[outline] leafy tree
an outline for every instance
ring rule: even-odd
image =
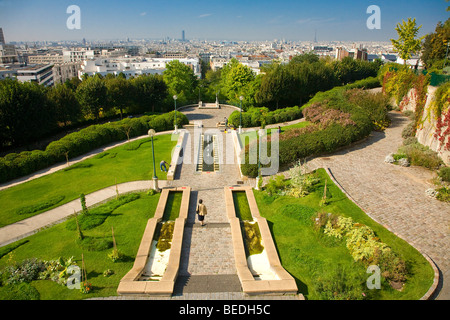
[[[123,117],[123,110],[129,105],[130,101],[133,96],[132,87],[128,81],[122,77],[118,77],[106,78],[105,82],[107,90],[108,102],[110,103],[111,107],[115,107],[119,108],[120,112],[121,120]]]
[[[168,95],[167,86],[161,75],[156,74],[154,75],[141,75],[135,78],[128,80],[131,84],[130,88],[134,98],[132,99],[133,103],[133,112],[141,112],[150,111],[154,112],[158,111],[163,112],[167,111],[162,103]]]
[[[319,56],[313,52],[308,52],[303,54],[294,56],[291,60],[291,63],[310,63],[319,62]]]
[[[190,67],[184,64],[177,60],[173,60],[166,64],[166,69],[163,74],[163,78],[167,86],[170,96],[170,100],[173,95],[177,95],[179,100],[185,102],[192,100],[194,100],[198,93],[197,88],[198,80],[193,71]]]
[[[76,92],[76,96],[81,106],[81,110],[86,117],[92,116],[98,120],[100,115],[100,111],[104,111],[108,108],[107,97],[107,89],[104,80],[100,79],[100,77],[95,76],[93,77],[89,77],[82,81],[82,82],[78,87]]]
[[[295,79],[294,74],[290,71],[288,67],[281,65],[276,65],[261,79],[261,86],[259,91],[256,96],[258,102],[271,108],[271,109],[275,108],[278,109],[281,101],[282,104],[289,104],[292,91],[298,89],[298,79]]]
[[[74,92],[75,92],[78,86],[81,82],[81,81],[78,77],[74,77],[70,79],[68,79],[66,80],[64,84],[64,85],[70,89]]]
[[[221,87],[225,95],[231,103],[239,103],[239,98],[241,95],[248,99],[247,89],[251,82],[255,80],[255,75],[253,71],[248,67],[240,63],[237,59],[233,58],[222,70],[221,75]]]
[[[47,92],[47,96],[49,100],[53,105],[55,112],[56,120],[66,125],[70,122],[74,122],[77,121],[81,113],[79,104],[76,98],[74,93],[68,86],[64,85],[56,85]]]
[[[413,19],[409,18],[406,22],[402,19],[402,24],[398,23],[395,29],[397,32],[399,37],[397,40],[391,39],[393,45],[395,50],[399,53],[401,58],[404,60],[404,64],[406,64],[406,60],[410,59],[412,54],[418,53],[421,47],[421,42],[424,37],[416,38],[420,29],[423,26],[421,25],[417,27],[415,18]]]
[[[8,79],[0,81],[0,139],[1,145],[11,144],[14,145],[23,145],[40,138],[47,134],[56,128],[55,113],[45,94],[45,88],[35,83],[29,82],[21,83],[16,80]]]
[[[443,64],[443,61],[445,58],[447,50],[447,46],[450,40],[450,17],[445,23],[439,22],[435,28],[435,32],[430,34],[426,35],[424,41],[422,45],[423,49],[421,58],[426,68],[429,69],[435,65],[439,68],[438,63]]]

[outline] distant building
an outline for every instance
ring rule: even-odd
[[[397,60],[397,56],[392,54],[382,54],[381,57],[382,62],[385,63],[392,62],[396,62]]]
[[[326,46],[312,46],[311,49],[314,53],[320,56],[333,56],[334,49],[332,47]]]
[[[223,57],[211,56],[210,59],[210,65],[212,70],[215,71],[222,68],[227,64],[228,60],[228,59]]]
[[[52,86],[54,82],[53,77],[53,64],[42,65],[44,64],[39,64],[37,65],[27,67],[17,70],[17,77],[18,81],[22,82],[26,82],[28,81],[37,83],[41,85],[48,86]]]
[[[6,44],[5,39],[4,37],[2,28],[0,28],[0,44]]]
[[[356,60],[361,60],[366,61],[368,60],[368,56],[367,49],[355,48],[348,50],[346,48],[342,47],[337,47],[335,53],[335,57],[337,60],[341,60],[346,57],[350,57]]]
[[[0,64],[6,64],[13,63],[18,61],[18,59],[16,51],[15,46],[10,44],[0,44]]]
[[[82,48],[83,49],[63,50],[63,62],[81,62],[89,59],[93,59],[96,55],[96,52],[93,50]],[[100,52],[97,52],[97,56],[98,54]]]
[[[52,69],[53,74],[54,84],[61,84],[65,82],[67,80],[69,80],[75,77],[78,77],[78,72],[80,69],[80,64],[78,63],[69,63],[71,62],[67,63],[55,64]]]
[[[80,78],[85,74],[91,76],[97,74],[104,76],[111,74],[117,75],[123,73],[128,78],[132,76],[138,76],[144,74],[161,74],[165,71],[167,63],[174,60],[177,60],[191,68],[197,77],[201,77],[201,66],[198,58],[196,59],[187,59],[154,58],[156,59],[145,59],[141,60],[133,59],[134,60],[126,59],[104,59],[86,60],[81,64],[81,68],[78,73]]]
[[[28,58],[28,63],[31,64],[61,64],[64,62],[63,57],[63,55],[59,54],[47,54],[43,55],[29,55]]]

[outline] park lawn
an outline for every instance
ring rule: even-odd
[[[151,180],[153,175],[152,151],[150,138],[143,138],[108,150],[60,171],[0,191],[1,210],[0,215],[0,227],[25,219],[73,200],[79,197],[81,193],[87,194],[120,183],[139,180]],[[154,137],[156,172],[159,179],[166,179],[166,173],[160,171],[158,164],[162,160],[171,163],[171,153],[177,142],[178,135],[165,134]],[[55,199],[62,199],[62,200],[44,209],[24,214],[17,213],[21,208],[37,206]]]
[[[95,297],[102,297],[115,296],[118,285],[123,276],[132,268],[147,222],[154,214],[160,197],[159,193],[152,195],[145,193],[139,193],[139,198],[123,205],[114,210],[102,224],[92,229],[82,231],[84,236],[97,239],[105,238],[112,241],[112,226],[114,230],[114,234],[118,250],[125,255],[124,261],[114,262],[107,255],[112,252],[112,247],[97,251],[87,250],[81,247],[77,240],[78,235],[77,231],[70,230],[65,226],[75,218],[46,229],[26,238],[23,244],[17,247],[0,259],[0,270],[12,262],[20,262],[26,259],[35,258],[43,260],[53,260],[62,257],[66,259],[73,256],[77,264],[81,268],[81,255],[83,254],[88,280],[92,285],[93,291],[86,295],[75,289],[71,289],[50,280],[37,280],[30,282],[39,292],[41,300],[76,300]],[[8,289],[8,285],[0,289],[0,300],[5,299]],[[108,269],[113,270],[113,274],[107,277],[102,274]],[[8,245],[14,248],[15,244]]]
[[[251,131],[245,132],[239,135],[238,134],[241,143],[243,147],[244,146],[256,140],[257,136],[257,132],[258,131],[255,130]],[[280,125],[281,129],[281,136],[284,132],[297,128],[302,128],[307,126],[311,124],[309,121],[303,121],[295,124],[284,126]],[[268,131],[268,135],[272,134],[271,133],[271,130],[275,130],[278,128],[273,128],[271,129],[267,129]]]
[[[261,215],[267,219],[283,266],[296,280],[300,292],[304,294],[307,299],[313,300],[321,298],[317,290],[318,281],[335,278],[341,269],[348,278],[357,279],[364,288],[364,293],[368,299],[385,300],[416,300],[421,298],[428,290],[433,283],[434,273],[430,264],[417,250],[370,218],[356,205],[342,193],[342,192],[331,180],[324,169],[318,169],[316,173],[321,181],[317,186],[314,192],[303,198],[295,198],[287,196],[269,197],[266,192],[253,190]],[[368,290],[365,283],[370,275],[366,273],[366,268],[360,263],[354,262],[345,245],[345,240],[338,240],[314,229],[313,222],[316,213],[321,210],[350,217],[355,221],[366,225],[372,228],[381,241],[388,245],[406,261],[409,272],[408,278],[401,292],[393,289],[382,279],[382,290]],[[292,209],[299,205],[310,208],[312,213],[306,218],[300,218],[292,214]],[[319,202],[323,194],[324,182],[327,178],[327,191],[329,204],[324,208],[319,207]]]

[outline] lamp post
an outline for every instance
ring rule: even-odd
[[[261,164],[260,160],[261,154],[261,144],[262,138],[264,134],[264,130],[263,129],[259,129],[258,132],[258,137],[259,135],[258,142],[258,175],[256,178],[256,190],[259,190],[259,183],[262,178],[261,175],[261,169],[260,171]]]
[[[176,115],[177,113],[176,109],[177,109],[176,105],[177,95],[175,95],[173,96],[175,108],[175,116],[174,120],[175,118],[174,122],[175,132],[173,133],[178,134],[177,125],[177,119]]]
[[[153,179],[152,177],[153,183],[153,188],[155,191],[159,191],[158,184],[158,179],[156,175],[155,157],[154,150],[154,146],[153,137],[155,134],[156,133],[154,129],[149,129],[148,131],[148,135],[151,137],[152,149],[153,168]]]
[[[240,101],[240,122],[239,129],[238,133],[241,134],[242,132],[242,100],[245,98],[242,96],[239,97]]]

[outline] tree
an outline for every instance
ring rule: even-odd
[[[92,116],[98,120],[100,115],[100,111],[105,111],[108,105],[107,102],[107,89],[104,82],[100,77],[95,76],[93,77],[89,77],[82,81],[82,82],[78,87],[76,91],[76,95],[79,102],[83,113],[87,117]]]
[[[443,61],[446,57],[447,49],[450,39],[450,17],[445,23],[439,22],[435,28],[435,32],[430,34],[426,35],[422,46],[423,49],[421,58],[426,68],[430,69],[434,66],[439,67],[439,63],[443,65]]]
[[[129,105],[130,101],[133,96],[130,83],[122,77],[118,77],[108,78],[105,79],[105,83],[107,90],[108,101],[111,107],[115,107],[119,108],[120,112],[121,120],[123,117],[123,110]]]
[[[222,70],[221,75],[221,89],[225,95],[231,103],[239,103],[239,98],[242,94],[246,100],[248,97],[248,93],[247,95],[248,88],[255,79],[255,75],[253,71],[248,67],[240,63],[237,59],[233,58]]]
[[[164,109],[162,103],[168,95],[167,86],[162,76],[157,74],[153,75],[141,75],[135,78],[128,80],[131,84],[130,88],[133,93],[134,98],[132,99],[133,103],[133,111],[138,112],[152,111],[153,112],[160,111],[162,112],[169,111]]]
[[[298,83],[291,72],[290,72],[288,67],[283,65],[275,65],[262,79],[260,89],[256,96],[256,98],[259,104],[268,106],[270,109],[279,108],[280,102],[285,105],[290,102],[289,99],[291,96],[292,90],[298,89]]]
[[[308,52],[303,54],[294,56],[291,60],[291,63],[310,63],[319,62],[319,56],[313,52]]]
[[[0,141],[1,145],[5,145],[9,144],[16,145],[23,145],[40,138],[49,133],[56,128],[55,113],[45,94],[45,88],[37,84],[29,82],[21,83],[16,80],[8,79],[0,81]]]
[[[170,97],[177,95],[179,101],[184,102],[194,100],[198,93],[197,87],[198,85],[198,80],[193,71],[190,67],[184,64],[177,60],[173,60],[166,64],[166,69],[163,74],[163,78],[168,88],[169,93]]]
[[[55,112],[56,120],[63,123],[66,126],[69,122],[73,122],[77,121],[80,114],[80,106],[77,100],[73,91],[68,86],[59,84],[52,88],[47,92],[47,96],[49,100],[53,105]]]
[[[398,23],[395,29],[397,32],[399,37],[397,40],[393,39],[390,39],[394,47],[395,51],[399,53],[401,58],[404,60],[404,64],[406,64],[406,60],[410,59],[412,54],[419,52],[421,47],[421,42],[424,37],[419,38],[415,39],[422,25],[418,27],[416,25],[416,19],[407,18],[409,19],[406,23],[403,19],[402,24]]]

